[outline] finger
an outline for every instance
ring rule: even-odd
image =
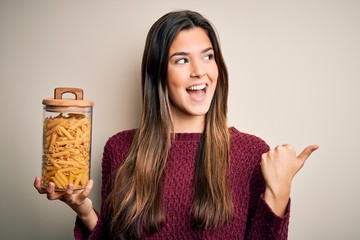
[[[93,180],[90,179],[83,190],[79,195],[79,199],[82,201],[83,201],[88,197],[93,186]]]
[[[65,191],[64,197],[64,201],[67,202],[71,202],[72,200],[73,188],[73,184],[70,183],[70,185],[69,183]]]
[[[40,194],[45,194],[46,192],[46,190],[41,187],[41,179],[39,177],[35,177],[34,184],[34,186]]]
[[[82,194],[85,198],[89,196],[87,195],[89,195],[91,190],[93,186],[93,181],[91,178],[86,185],[84,190],[83,190]]]
[[[296,157],[300,160],[304,162],[312,153],[313,152],[319,148],[319,146],[317,145],[311,145],[307,147]]]
[[[281,144],[279,145],[278,145],[273,149],[277,151],[281,148],[285,146],[285,144]]]
[[[293,152],[295,152],[295,148],[290,144],[282,144],[282,148],[283,147]]]
[[[54,200],[55,198],[54,193],[55,195],[55,184],[51,182],[50,182],[47,187],[46,190],[47,194],[47,198],[50,200]]]
[[[277,145],[275,148],[276,152],[277,151],[284,149],[290,150],[294,152],[295,152],[295,148],[290,144],[279,144],[281,145]]]

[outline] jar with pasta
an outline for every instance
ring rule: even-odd
[[[54,99],[43,99],[43,144],[42,167],[42,187],[46,188],[50,182],[54,182],[56,191],[64,191],[69,184],[73,184],[74,189],[83,189],[90,178],[91,154],[92,113],[94,103],[89,100],[83,100],[83,90],[78,88],[56,88],[54,91]],[[65,96],[71,96],[74,98],[65,98]]]

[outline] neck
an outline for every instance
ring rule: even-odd
[[[174,133],[202,133],[204,129],[205,121],[205,115],[196,116],[184,115],[180,116],[176,114],[173,114],[172,119],[174,129]]]

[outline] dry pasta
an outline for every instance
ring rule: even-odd
[[[48,117],[44,119],[43,144],[43,163],[42,168],[43,188],[46,188],[50,181],[56,185],[56,190],[65,190],[69,183],[74,184],[74,189],[80,189],[84,188],[89,178],[90,165],[91,127],[91,119],[82,114],[69,114],[65,117],[62,113],[55,117]]]

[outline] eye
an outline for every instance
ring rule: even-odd
[[[188,63],[188,60],[185,58],[178,58],[180,59],[176,59],[175,62],[177,64],[183,64]]]
[[[214,58],[214,54],[211,53],[211,54],[206,55],[204,58],[204,60],[210,61],[211,60]]]

